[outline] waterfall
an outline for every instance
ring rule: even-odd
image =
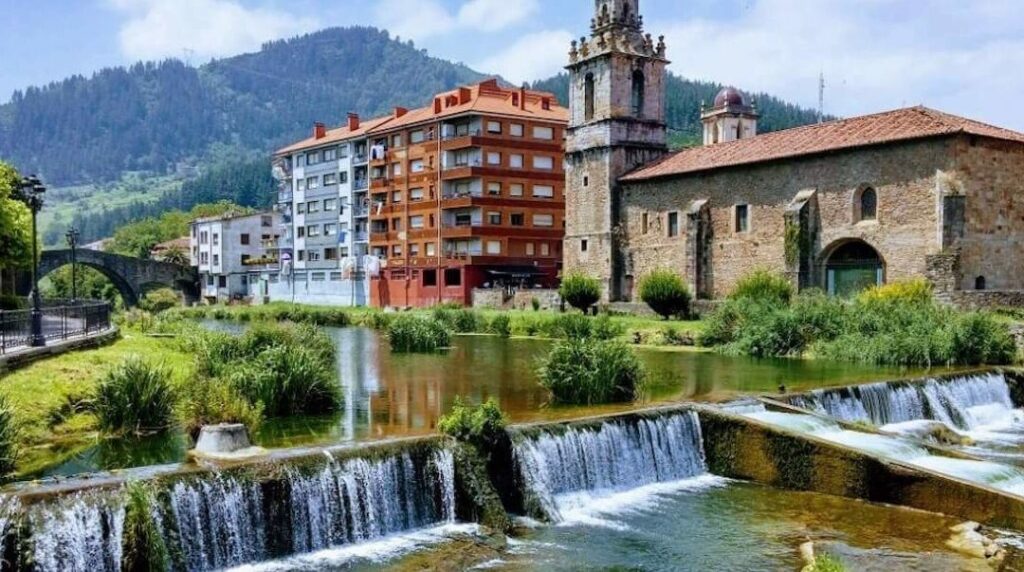
[[[52,503],[32,505],[26,509],[26,517],[33,532],[32,537],[34,569],[43,572],[117,572],[121,569],[122,538],[125,511],[122,497],[118,494],[110,494],[100,491],[93,493],[82,493],[69,496]]]
[[[366,458],[311,460],[273,468],[259,467],[253,472],[198,473],[158,486],[150,511],[174,559],[173,568],[196,572],[222,569],[349,544],[353,544],[432,525],[454,523],[456,502],[454,456],[448,449],[414,448],[404,451]],[[55,497],[22,507],[16,497],[0,496],[0,540],[24,521],[32,561],[39,572],[120,572],[125,508],[124,489],[113,489]]]
[[[520,478],[538,499],[548,516],[557,519],[559,513],[556,496],[579,491],[613,491],[634,488],[653,483],[680,480],[706,473],[699,421],[695,412],[683,412],[650,419],[607,421],[594,430],[569,428],[560,433],[545,432],[536,437],[523,439],[515,445],[515,459]]]
[[[879,426],[925,419],[939,421],[949,426],[963,430],[970,430],[1010,414],[1014,408],[1004,376],[996,373],[941,380],[931,379],[919,384],[897,383],[880,383],[833,390],[816,390],[805,396],[794,397],[791,401],[794,405],[846,421],[867,421]]]

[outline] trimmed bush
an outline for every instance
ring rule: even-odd
[[[666,319],[674,317],[684,317],[689,314],[691,295],[682,278],[677,273],[667,270],[657,270],[642,278],[639,285],[639,294],[641,299],[656,313]]]
[[[125,513],[123,527],[121,569],[129,572],[162,571],[170,569],[170,556],[163,537],[154,517],[153,507],[156,500],[148,486],[140,482],[134,482],[127,485]]]
[[[14,411],[4,396],[0,393],[0,477],[4,476],[14,471],[18,456],[18,450],[19,432],[17,423],[14,416]]]
[[[181,297],[177,292],[169,288],[161,288],[149,292],[143,297],[139,304],[142,309],[155,314],[180,306],[182,302]]]
[[[644,368],[634,352],[626,345],[618,342],[589,339],[570,339],[558,343],[541,363],[538,373],[541,385],[550,391],[555,403],[578,404],[594,404],[629,401],[636,397],[645,379]]]
[[[167,431],[173,424],[175,397],[170,381],[170,370],[162,365],[151,363],[138,356],[129,356],[120,364],[111,369],[101,381],[97,389],[96,410],[100,428],[107,433],[142,435]]]
[[[794,289],[790,281],[785,277],[777,273],[762,269],[753,271],[738,282],[729,297],[733,299],[749,299],[760,302],[785,305],[791,301],[794,293]]]
[[[450,346],[451,340],[451,334],[441,321],[434,319],[424,318],[412,315],[401,315],[392,321],[388,328],[388,336],[392,351],[399,353],[433,353]]]
[[[580,273],[570,273],[563,278],[559,289],[559,293],[563,300],[575,308],[585,312],[600,300],[601,292],[600,281]]]
[[[504,436],[507,418],[500,408],[496,400],[492,397],[478,407],[470,405],[457,396],[450,411],[441,417],[438,424],[438,430],[442,433],[486,451],[491,450]]]

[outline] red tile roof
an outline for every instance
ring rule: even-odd
[[[966,134],[1024,143],[1024,134],[919,106],[881,113],[839,120],[758,135],[748,139],[682,150],[624,176],[623,181],[639,181],[733,166],[744,165],[847,149],[947,135]]]
[[[357,130],[350,130],[347,125],[333,129],[327,130],[325,136],[319,139],[311,137],[285,147],[276,151],[274,155],[285,155],[297,151],[314,148],[364,135],[369,131],[380,126],[393,119],[392,115],[361,121]]]

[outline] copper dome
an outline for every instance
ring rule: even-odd
[[[733,87],[725,87],[717,94],[714,100],[714,105],[716,108],[726,106],[746,106],[746,101],[744,95],[737,89]]]

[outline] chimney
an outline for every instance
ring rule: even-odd
[[[406,114],[408,113],[408,109],[401,107],[395,107],[394,110],[394,114],[395,118],[400,118]]]
[[[434,102],[434,114],[440,114],[442,110],[442,101],[440,97],[435,97]]]
[[[347,115],[347,126],[350,131],[355,131],[359,129],[360,123],[360,118],[358,114],[349,112]]]
[[[326,128],[324,124],[319,122],[314,123],[313,135],[314,139],[323,139],[326,135]]]
[[[525,85],[520,88],[519,100],[520,108],[524,110],[526,109],[526,87]]]
[[[459,105],[465,104],[471,101],[472,97],[472,93],[470,89],[466,87],[459,87]]]

